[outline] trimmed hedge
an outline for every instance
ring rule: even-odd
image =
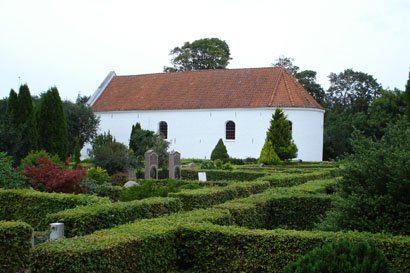
[[[188,272],[282,272],[285,266],[313,249],[326,243],[335,240],[364,241],[374,242],[375,246],[382,251],[397,272],[410,272],[410,237],[397,237],[354,232],[342,233],[311,231],[277,230],[251,230],[243,228],[228,226],[219,226],[207,223],[188,223],[180,226],[180,260],[179,268]]]
[[[100,231],[90,235],[60,240],[41,244],[34,248],[32,261],[31,272],[53,273],[76,272],[167,272],[175,269],[177,258],[177,249],[178,237],[177,230],[172,222],[162,218],[160,219],[142,220],[135,224],[123,225],[112,229]]]
[[[258,180],[269,181],[272,187],[289,187],[302,184],[310,180],[323,179],[328,178],[332,176],[332,171],[330,170],[320,170],[322,171],[317,171],[309,173],[287,174],[282,173],[278,173],[273,175],[263,177],[262,179],[258,179]]]
[[[331,194],[335,192],[336,190],[337,184],[339,179],[323,179],[319,180],[312,180],[302,184],[295,186],[294,186],[289,189],[294,190],[301,191],[301,192],[314,194],[316,193]]]
[[[65,226],[65,236],[68,237],[79,236],[92,233],[94,231],[112,227],[134,221],[137,219],[146,219],[158,217],[171,213],[180,211],[182,206],[180,199],[172,198],[153,197],[145,199],[127,202],[120,202],[108,204],[80,207],[62,211],[52,214],[47,215],[46,220],[48,223],[57,222],[62,222]]]
[[[331,205],[331,197],[320,194],[313,195],[290,190],[287,188],[274,188],[261,193],[246,198],[233,200],[217,206],[215,208],[228,209],[233,217],[233,221],[238,225],[250,228],[263,228],[268,229],[281,228],[301,230],[311,230],[319,219],[325,215],[326,211],[330,209]]]
[[[169,196],[181,199],[183,206],[183,210],[190,210],[200,208],[205,208],[231,200],[235,198],[245,197],[253,194],[262,192],[270,187],[268,182],[239,182],[241,183],[236,183],[220,188],[213,188],[215,187],[201,189],[191,190],[184,190],[180,192],[174,193],[169,193]]]
[[[409,272],[410,268],[409,260],[410,256],[410,238],[354,232],[343,233],[284,230],[251,230],[239,227],[214,225],[206,221],[201,223],[190,222],[184,215],[177,216],[173,215],[168,217],[139,221],[133,224],[123,225],[112,229],[99,231],[86,236],[60,240],[56,242],[41,244],[35,247],[32,268],[32,272],[282,272],[285,266],[316,247],[335,240],[366,241],[371,241],[381,250],[397,272]],[[222,215],[221,210],[215,210],[216,214]]]
[[[31,225],[35,230],[48,229],[48,223],[44,221],[47,214],[52,213],[79,206],[84,206],[94,204],[110,204],[111,202],[108,198],[79,194],[80,195],[57,193],[48,193],[31,190],[6,190],[0,189],[0,220],[9,220],[7,221],[19,220],[23,221]]]
[[[212,181],[226,180],[245,181],[252,181],[257,179],[266,175],[266,173],[261,172],[239,171],[235,171],[213,170],[205,170],[207,178],[207,180]],[[187,169],[181,169],[181,175],[183,179],[190,180],[198,180],[198,172],[202,171]]]
[[[0,221],[0,272],[19,272],[20,270],[28,268],[30,262],[31,248],[32,250],[31,239],[33,231],[32,227],[26,223],[22,222],[14,222]]]

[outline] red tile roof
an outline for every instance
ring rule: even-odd
[[[202,70],[198,71],[125,76],[114,76],[98,98],[93,104],[91,108],[94,112],[114,111],[137,110],[197,109],[236,108],[279,107],[299,107],[323,109],[299,83],[283,68],[268,68]]]

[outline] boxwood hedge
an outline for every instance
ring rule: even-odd
[[[258,180],[269,181],[272,187],[289,187],[302,184],[310,180],[323,179],[328,178],[333,176],[332,171],[330,170],[319,170],[321,171],[316,171],[309,173],[290,174],[282,173],[278,173],[271,175],[258,179]]]
[[[80,195],[57,193],[48,193],[31,190],[6,190],[0,189],[0,220],[6,220],[10,221],[19,220],[23,221],[31,225],[34,229],[39,230],[48,228],[47,224],[44,219],[48,213],[52,213],[79,206],[83,206],[95,204],[110,204],[111,202],[108,198],[79,194]]]
[[[246,171],[242,171],[210,170],[205,170],[197,171],[199,170],[182,169],[181,175],[183,179],[192,180],[198,180],[198,172],[206,172],[207,180],[212,181],[226,180],[245,181],[252,181],[257,179],[266,175],[267,174],[262,172]]]
[[[20,222],[0,221],[0,272],[19,272],[20,270],[28,268],[30,261],[31,250],[32,248],[31,241],[33,230],[31,226],[24,222]]]
[[[269,182],[241,182],[239,183],[234,183],[227,186],[218,188],[214,187],[201,189],[191,190],[184,190],[180,192],[174,193],[169,193],[169,196],[181,199],[183,206],[183,210],[190,210],[198,208],[205,208],[231,200],[235,198],[245,197],[255,193],[259,193],[269,188]]]
[[[64,223],[65,236],[68,237],[78,236],[88,234],[101,229],[108,228],[134,221],[137,219],[146,219],[158,217],[171,213],[180,211],[182,206],[180,200],[175,198],[152,197],[146,199],[127,202],[120,202],[109,204],[79,207],[72,209],[62,211],[52,214],[47,215],[46,220],[47,223],[60,222]]]

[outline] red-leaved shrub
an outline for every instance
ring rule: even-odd
[[[32,181],[35,189],[44,188],[50,192],[75,193],[79,193],[87,191],[81,187],[81,181],[86,175],[87,169],[82,169],[80,165],[77,170],[67,170],[60,166],[55,166],[49,159],[43,158],[39,158],[38,162],[38,166],[25,166],[25,173],[26,177]]]

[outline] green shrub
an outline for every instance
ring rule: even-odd
[[[120,173],[113,174],[110,179],[111,184],[117,186],[123,186],[128,180],[128,175],[124,173],[120,172]]]
[[[211,154],[211,160],[214,161],[218,159],[219,159],[225,162],[228,160],[229,160],[229,156],[227,152],[226,146],[224,144],[222,139],[219,139],[219,140]]]
[[[16,221],[15,220],[23,221],[29,224],[37,230],[47,229],[49,223],[43,222],[48,213],[53,213],[74,207],[95,204],[109,204],[111,203],[108,198],[104,198],[80,194],[79,195],[56,193],[47,193],[30,190],[4,190],[0,189],[0,220]]]
[[[248,171],[239,171],[233,170],[235,171],[217,170],[207,170],[206,173],[208,182],[209,181],[234,180],[235,181],[252,181],[265,176],[267,174],[262,172]],[[198,171],[196,170],[182,169],[181,172],[183,179],[190,180],[198,180]]]
[[[270,142],[268,138],[267,138],[263,147],[259,158],[258,163],[262,163],[268,165],[277,165],[281,163],[280,159],[276,153],[271,142]]]
[[[128,202],[118,202],[110,204],[97,205],[93,206],[87,206],[70,209],[47,215],[46,222],[63,222],[65,225],[65,236],[67,237],[80,236],[94,232],[94,231],[112,227],[134,221],[137,219],[150,218],[155,218],[167,214],[177,212],[181,210],[181,203],[178,199],[172,198],[164,198],[154,197],[152,198]]]
[[[331,169],[324,169],[326,170],[317,171],[309,173],[298,173],[294,174],[280,173],[275,174],[261,178],[261,180],[265,181],[269,181],[272,187],[289,187],[299,185],[308,181],[311,180],[328,178],[332,176],[331,171]]]
[[[194,190],[185,190],[180,192],[174,193],[169,193],[168,196],[177,198],[181,199],[183,206],[183,210],[190,210],[198,208],[206,208],[236,198],[249,196],[249,195],[261,192],[265,190],[269,187],[269,183],[265,182],[243,182],[239,183],[234,183],[222,188],[218,188],[214,187]]]
[[[215,167],[213,162],[211,161],[203,161],[200,166],[200,169],[214,169]]]
[[[242,159],[236,158],[229,158],[229,162],[234,165],[244,165],[245,163],[246,162]]]
[[[306,193],[310,193],[315,194],[313,193],[331,194],[335,192],[337,184],[340,179],[321,179],[319,180],[312,180],[302,184],[295,186],[294,186],[289,189],[300,191]]]
[[[329,196],[316,194],[316,195],[307,194],[295,191],[292,191],[287,188],[273,188],[259,194],[252,195],[246,198],[232,200],[223,204],[216,206],[216,208],[228,209],[234,221],[237,225],[244,226],[251,228],[263,228],[268,229],[281,228],[303,230],[309,230],[314,227],[314,223],[319,221],[320,217],[324,216],[326,211],[330,209],[331,199]]]
[[[186,184],[181,186],[180,185],[179,190],[192,189],[199,189],[202,187],[198,184]]]
[[[124,144],[117,142],[106,143],[108,144],[96,145],[98,144],[93,145],[93,149],[91,155],[94,164],[101,167],[107,171],[109,175],[121,172],[125,172],[129,169],[135,166],[136,162],[134,156],[130,153],[128,149]]]
[[[339,198],[334,202],[334,210],[329,213],[326,220],[320,227],[329,230],[354,230],[374,232],[387,232],[395,234],[410,235],[410,152],[410,128],[403,118],[396,124],[390,127],[380,141],[374,141],[365,137],[356,131],[354,135],[352,144],[355,154],[349,157],[343,163],[342,174],[343,178],[340,182]]]
[[[52,273],[57,272],[98,272],[171,272],[176,269],[177,253],[177,245],[178,239],[177,234],[177,230],[172,222],[162,219],[154,219],[150,220],[142,220],[135,224],[123,225],[112,229],[100,231],[83,237],[64,239],[51,243],[46,243],[36,246],[34,250],[31,268],[32,272]]]
[[[222,169],[222,167],[224,163],[221,159],[216,159],[214,162],[215,168],[218,169]]]
[[[176,180],[154,181],[156,180],[145,180],[141,181],[140,180],[140,184],[124,189],[121,194],[119,200],[122,201],[126,201],[139,200],[144,198],[153,197],[166,197],[169,192],[175,192],[179,191],[178,186],[180,182]]]
[[[54,165],[58,166],[62,166],[63,165],[61,161],[58,156],[59,155],[52,155],[48,153],[44,150],[40,150],[38,151],[30,151],[30,153],[23,159],[22,160],[20,165],[20,169],[24,170],[24,167],[29,166],[29,167],[38,166],[39,157],[40,158],[45,158],[50,160],[53,164]]]
[[[88,170],[87,175],[87,177],[92,179],[96,181],[98,184],[102,184],[105,182],[111,181],[110,180],[110,176],[109,176],[107,171],[98,166],[96,168],[92,168]]]
[[[228,163],[224,163],[222,166],[222,170],[233,170],[233,165],[232,167],[231,163],[227,162]]]
[[[26,177],[12,167],[12,158],[8,156],[5,152],[0,152],[0,188],[13,189],[23,188],[27,188],[32,185],[31,184],[26,178]]]
[[[23,222],[12,222],[0,221],[0,272],[19,272],[24,269],[28,269],[30,262],[30,258],[32,246],[31,245],[31,238],[33,231],[31,226]]]
[[[334,272],[359,273],[363,272],[370,273],[389,273],[393,272],[388,261],[381,251],[374,246],[374,243],[367,244],[366,242],[352,242],[345,240],[341,241],[334,241],[314,249],[300,258],[295,262],[291,263],[284,268],[284,273],[293,273],[304,272],[308,273],[325,272]]]
[[[119,199],[120,195],[124,188],[119,186],[112,186],[108,184],[98,184],[97,182],[90,178],[86,177],[83,181],[83,185],[88,190],[84,193],[92,195],[95,194],[98,196],[103,197],[107,197],[114,201],[120,200]]]

